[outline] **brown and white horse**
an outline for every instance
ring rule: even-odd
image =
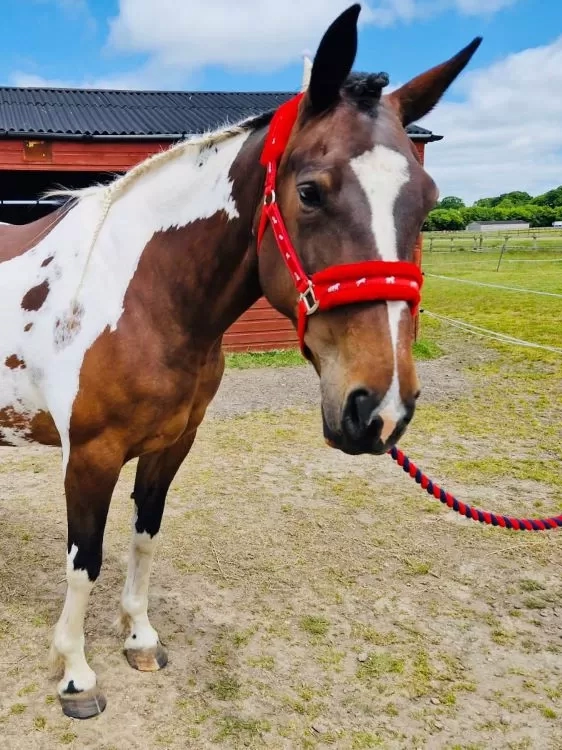
[[[0,445],[17,446],[37,443],[61,447],[68,525],[66,601],[54,633],[52,653],[64,672],[57,688],[65,714],[82,719],[101,712],[106,704],[85,657],[83,624],[90,592],[100,572],[104,529],[112,493],[124,463],[139,456],[133,495],[135,506],[128,570],[121,601],[128,662],[138,670],[159,670],[168,660],[147,615],[149,576],[168,488],[188,452],[223,373],[222,334],[262,294],[299,327],[303,351],[320,377],[325,440],[346,453],[383,453],[398,440],[411,419],[419,389],[411,352],[412,316],[421,283],[411,262],[419,229],[437,197],[436,186],[423,169],[404,127],[427,113],[469,61],[480,38],[448,61],[384,96],[385,75],[350,74],[356,53],[358,4],[339,15],[324,35],[314,60],[307,90],[274,118],[277,130],[270,128],[272,114],[177,145],[145,161],[110,184],[70,194],[68,205],[29,225],[0,227]]]

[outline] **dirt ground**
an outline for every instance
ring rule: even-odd
[[[126,564],[134,464],[125,468],[115,494],[106,533],[104,569],[92,597],[86,626],[87,652],[109,705],[98,718],[81,723],[63,717],[47,667],[48,644],[64,597],[65,519],[60,463],[57,452],[40,449],[3,449],[0,455],[0,643],[0,748],[8,750],[48,750],[61,747],[115,750],[166,748],[347,748],[560,750],[562,746],[562,615],[559,534],[517,534],[468,522],[432,501],[386,457],[348,457],[326,448],[322,439],[316,378],[307,368],[228,371],[192,451],[170,491],[151,587],[150,616],[169,652],[169,666],[155,675],[130,670],[122,653],[122,640],[113,628]],[[493,352],[461,347],[441,359],[418,364],[424,395],[403,447],[417,463],[463,500],[502,512],[525,513],[560,512],[559,457],[522,429],[520,407],[502,407],[506,370]]]

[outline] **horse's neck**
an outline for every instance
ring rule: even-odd
[[[169,274],[167,278],[176,290],[174,301],[186,327],[211,340],[219,336],[261,295],[259,282],[253,225],[263,189],[264,172],[259,159],[265,132],[238,135],[204,151],[190,164],[178,165],[176,188],[169,184],[171,175],[161,175],[159,188],[153,186],[159,203],[159,190],[166,189],[180,213],[187,219],[171,224],[146,247],[145,254],[149,260],[151,253],[160,267],[165,263]],[[189,181],[187,172],[190,165],[194,171]],[[167,179],[165,187],[161,178]],[[150,245],[157,245],[156,252]]]
[[[201,149],[191,147],[171,158],[145,165],[118,197],[108,214],[100,238],[102,246],[104,236],[109,244],[101,251],[123,262],[126,254],[136,255],[133,246],[139,248],[138,263],[130,289],[130,304],[140,304],[154,311],[154,321],[165,329],[170,325],[183,329],[187,336],[212,341],[221,335],[261,294],[257,270],[257,258],[252,229],[263,186],[264,173],[259,158],[265,132],[241,133]]]

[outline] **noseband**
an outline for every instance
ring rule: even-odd
[[[275,190],[278,165],[284,152],[297,119],[299,105],[304,94],[300,93],[279,107],[271,121],[260,160],[266,171],[263,205],[258,232],[257,245],[259,250],[268,221],[270,222],[277,246],[299,292],[298,305],[298,334],[301,351],[305,350],[304,339],[309,316],[317,312],[354,303],[378,301],[406,301],[413,315],[417,314],[423,277],[418,266],[414,262],[373,260],[332,266],[308,276],[304,270],[289,236],[278,205]]]

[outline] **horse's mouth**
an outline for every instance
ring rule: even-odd
[[[386,453],[400,440],[407,428],[407,422],[399,424],[387,439],[383,440],[379,437],[367,437],[357,440],[351,440],[346,438],[343,434],[334,432],[328,425],[322,414],[324,440],[327,445],[348,455],[382,455]]]
[[[343,435],[334,434],[323,421],[325,443],[330,447],[340,451],[348,455],[361,455],[365,454],[374,455],[381,455],[388,451],[393,445],[395,441],[392,440],[392,436],[388,441],[384,442],[379,438],[375,439],[367,439],[355,441],[346,440]]]

